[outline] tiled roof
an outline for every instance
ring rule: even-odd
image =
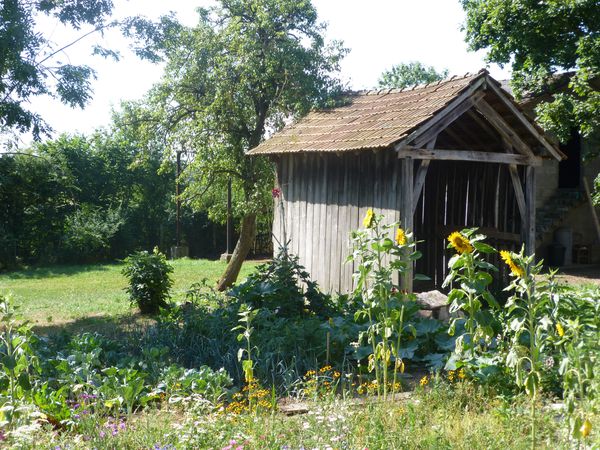
[[[326,110],[313,111],[296,123],[288,126],[247,153],[252,155],[300,152],[336,152],[387,147],[405,137],[440,111],[476,80],[488,73],[484,71],[404,90],[390,89],[352,94],[347,105]]]

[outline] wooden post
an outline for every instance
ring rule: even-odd
[[[535,253],[536,239],[536,213],[535,190],[536,183],[535,170],[534,166],[527,166],[526,169],[525,194],[526,200],[526,225],[525,246],[527,255],[531,255]]]
[[[401,218],[401,226],[408,232],[414,232],[414,208],[413,204],[414,200],[414,161],[409,158],[403,158],[401,166],[402,207]],[[411,263],[401,280],[401,287],[408,292],[412,292],[413,288],[413,268]]]

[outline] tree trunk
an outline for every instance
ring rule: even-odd
[[[237,279],[242,265],[250,250],[256,234],[256,214],[249,214],[243,217],[241,226],[240,235],[234,250],[230,261],[217,285],[218,291],[223,291],[231,286]]]

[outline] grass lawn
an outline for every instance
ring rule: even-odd
[[[20,314],[38,326],[57,325],[73,322],[92,321],[100,317],[113,319],[131,314],[134,310],[130,305],[125,289],[127,280],[121,274],[122,264],[97,264],[91,265],[54,266],[36,268],[0,274],[0,294],[12,293]],[[171,262],[174,268],[172,296],[175,301],[182,300],[191,284],[198,282],[205,278],[214,283],[222,273],[226,263],[219,261],[182,259]],[[245,278],[258,263],[250,261],[244,264],[239,280]]]

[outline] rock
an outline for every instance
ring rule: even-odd
[[[439,291],[435,290],[431,291],[416,294],[416,300],[423,311],[421,311],[423,317],[432,317],[440,320],[447,321],[449,318],[449,312],[448,297]],[[426,314],[427,310],[431,312],[431,314]]]

